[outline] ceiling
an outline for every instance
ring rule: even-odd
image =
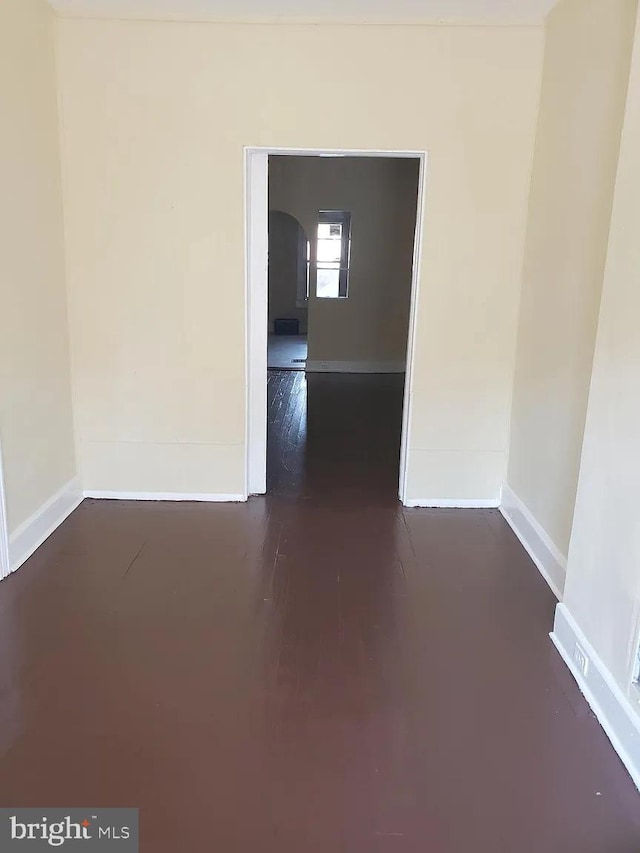
[[[49,0],[51,6],[60,14],[76,16],[168,20],[266,21],[353,21],[377,23],[392,22],[430,23],[442,22],[463,23],[539,23],[558,0]]]

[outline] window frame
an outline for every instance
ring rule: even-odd
[[[322,224],[338,224],[342,225],[341,254],[339,264],[338,296],[322,296],[318,295],[317,274],[319,269],[334,269],[318,261],[318,230],[316,226],[316,285],[315,292],[316,298],[327,299],[348,299],[349,289],[352,218],[351,211],[341,210],[319,210],[318,215],[318,226]]]

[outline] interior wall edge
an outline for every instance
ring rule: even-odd
[[[71,401],[72,437],[75,467],[75,476],[82,482],[81,458],[79,450],[80,442],[80,429],[78,423],[78,414],[76,376],[74,353],[74,337],[72,333],[72,323],[68,255],[69,251],[68,238],[67,206],[68,188],[68,168],[66,162],[66,143],[64,129],[64,105],[63,90],[59,65],[58,20],[60,16],[56,10],[52,8],[52,30],[53,56],[56,96],[56,107],[58,138],[58,159],[60,179],[62,220],[64,295],[65,300],[67,335],[67,349],[69,369],[69,382]]]
[[[515,393],[517,377],[518,353],[522,326],[524,322],[523,294],[526,260],[526,250],[532,207],[532,201],[536,148],[538,144],[543,100],[543,93],[544,73],[547,45],[547,23],[548,13],[542,25],[542,61],[540,65],[536,108],[535,113],[535,127],[532,143],[529,169],[526,212],[522,241],[521,261],[518,285],[518,300],[516,310],[516,317],[513,346],[513,353],[509,405],[509,422],[505,457],[504,478],[505,483],[508,476],[511,456],[513,424],[515,413]]]

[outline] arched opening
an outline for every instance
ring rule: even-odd
[[[268,365],[271,369],[304,370],[307,356],[308,306],[309,284],[309,259],[310,245],[304,228],[294,216],[282,210],[270,210],[268,221],[268,308],[269,330]]]

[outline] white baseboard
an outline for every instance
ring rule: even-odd
[[[611,674],[590,644],[564,604],[559,604],[556,609],[554,629],[550,637],[573,676],[591,708],[637,787],[640,789],[640,719],[631,702],[616,683]],[[576,644],[580,645],[588,659],[586,676],[576,665],[574,657]]]
[[[498,508],[501,502],[497,499],[419,499],[406,499],[403,505],[409,508],[454,508],[467,509]]]
[[[10,574],[11,568],[8,531],[7,527],[8,523],[6,506],[4,480],[2,448],[0,444],[0,580],[4,578]]]
[[[567,558],[559,551],[546,532],[519,497],[505,484],[502,490],[502,496],[500,508],[502,514],[558,599],[562,601],[567,565]]]
[[[156,501],[179,502],[189,501],[210,502],[246,502],[247,497],[239,494],[190,493],[162,492],[133,492],[119,491],[85,490],[84,498],[138,501]]]
[[[406,368],[406,361],[333,361],[307,360],[305,368],[306,372],[335,373],[369,373],[373,374],[392,373],[404,373]]]
[[[9,537],[9,548],[10,570],[12,572],[19,568],[54,531],[77,507],[83,499],[79,478],[75,477],[48,500],[30,517],[17,528]]]

